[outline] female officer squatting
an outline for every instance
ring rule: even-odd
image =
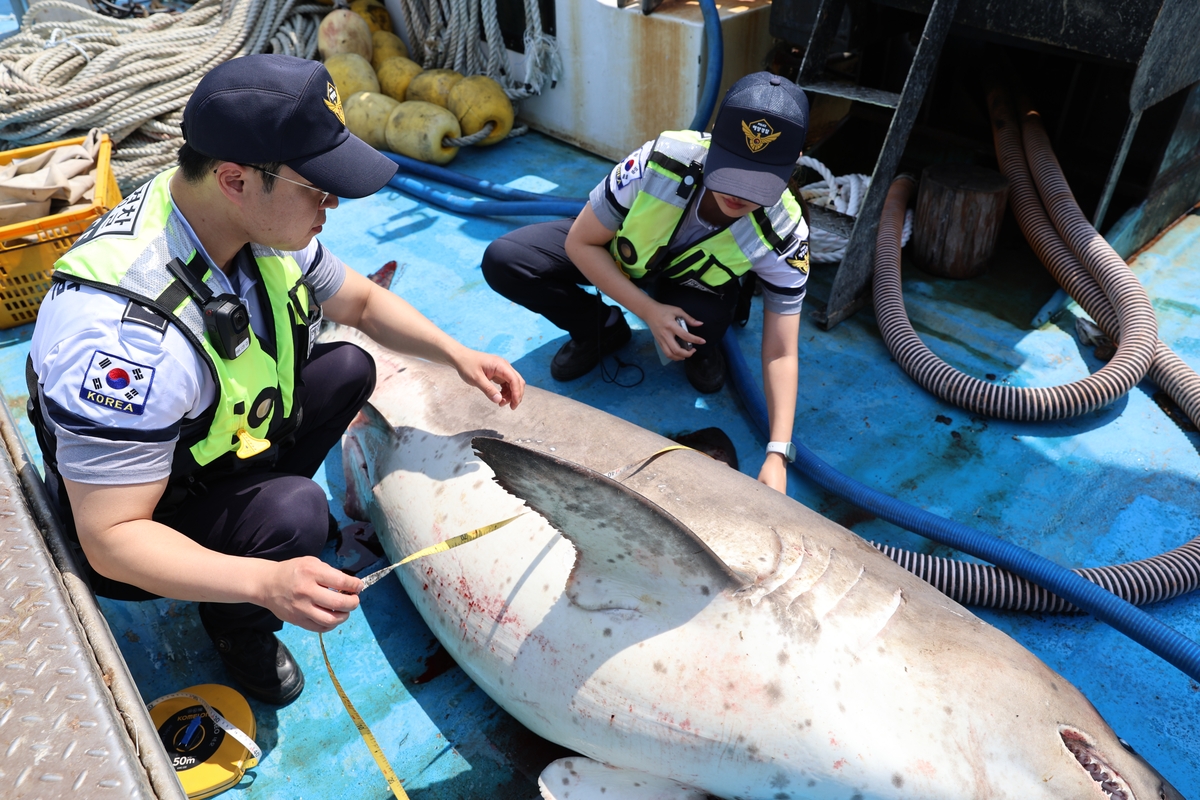
[[[43,454],[48,486],[86,561],[85,570],[98,594],[123,599],[165,597],[198,602],[201,621],[232,677],[252,696],[267,703],[290,703],[304,687],[302,671],[275,634],[286,621],[314,631],[331,631],[357,606],[362,583],[315,558],[328,540],[332,522],[323,488],[310,479],[375,387],[371,356],[349,343],[315,344],[322,316],[358,328],[389,348],[453,366],[462,378],[500,405],[518,406],[525,382],[504,359],[463,347],[400,298],[349,269],[315,239],[338,197],[361,197],[379,190],[395,173],[395,165],[347,131],[338,93],[325,67],[317,62],[278,55],[252,55],[218,65],[201,80],[184,111],[180,166],[156,176],[95,223],[55,265],[54,282],[34,329],[29,366],[31,415]]]
[[[483,254],[482,271],[490,286],[505,297],[541,315],[571,335],[551,361],[551,376],[563,382],[581,377],[630,340],[630,330],[620,310],[582,287],[592,285],[643,320],[666,357],[683,363],[688,381],[701,393],[717,392],[725,382],[725,363],[719,345],[735,311],[742,275],[753,270],[763,287],[764,307],[762,358],[771,440],[759,480],[781,491],[786,491],[786,462],[795,456],[790,444],[797,388],[799,318],[808,272],[808,227],[787,182],[802,151],[808,120],[808,99],[796,84],[764,71],[744,77],[730,88],[718,111],[711,136],[691,131],[665,132],[620,163],[591,193],[590,201],[576,219],[541,223],[518,229],[492,243]]]

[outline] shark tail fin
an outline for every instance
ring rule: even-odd
[[[548,765],[539,777],[538,784],[543,800],[609,800],[616,798],[623,800],[706,800],[709,796],[706,792],[682,785],[668,779],[650,775],[636,770],[617,768],[583,757],[572,757],[558,760]]]

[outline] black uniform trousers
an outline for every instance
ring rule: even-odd
[[[292,443],[281,449],[276,463],[198,485],[169,515],[155,518],[205,547],[224,554],[265,559],[278,562],[298,557],[318,555],[327,543],[330,526],[329,509],[324,489],[311,479],[369,397],[375,385],[375,365],[369,354],[351,343],[317,344],[296,388],[296,401],[304,412]],[[241,628],[278,631],[283,623],[265,608],[249,603],[200,603],[200,618],[210,633]],[[85,570],[96,594],[126,600],[153,599],[157,595],[101,576],[88,566]],[[179,564],[180,571],[190,569],[188,564]]]
[[[512,301],[544,317],[578,341],[596,340],[611,311],[602,299],[582,288],[592,285],[567,256],[564,243],[573,220],[565,219],[524,226],[494,241],[485,251],[482,262],[482,271],[486,281],[495,291]],[[692,331],[706,340],[704,345],[697,346],[697,355],[716,349],[733,317],[740,288],[738,280],[732,280],[718,288],[703,287],[698,281],[686,284],[666,279],[650,279],[636,283],[659,302],[679,307],[705,324]]]

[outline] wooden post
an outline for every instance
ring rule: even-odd
[[[1006,178],[992,170],[968,164],[937,164],[926,168],[921,178],[914,221],[911,254],[917,265],[935,276],[959,279],[970,278],[983,272],[993,253],[1005,209],[1008,183]]]

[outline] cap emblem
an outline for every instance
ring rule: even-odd
[[[327,82],[327,87],[324,99],[325,104],[329,109],[339,120],[345,126],[345,118],[343,109],[336,86],[332,82]]]
[[[741,124],[748,148],[753,153],[758,153],[781,136],[782,132],[776,132],[764,118],[747,124],[743,119]]]

